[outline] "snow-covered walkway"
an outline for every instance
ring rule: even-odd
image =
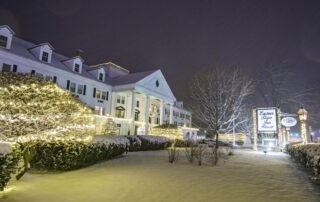
[[[84,169],[56,174],[26,174],[18,183],[14,184],[14,189],[6,194],[0,201],[11,202],[82,202],[108,202],[115,202],[119,201],[128,202],[145,202],[162,201],[166,202],[231,201],[255,202],[262,201],[299,201],[303,202],[320,201],[319,188],[311,184],[304,172],[297,168],[296,164],[292,163],[287,155],[280,153],[276,153],[265,155],[260,152],[237,150],[232,158],[216,167],[191,165],[182,159],[177,164],[169,164],[167,160],[167,151],[138,152],[130,153],[125,157],[104,162]]]

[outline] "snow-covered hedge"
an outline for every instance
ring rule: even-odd
[[[313,169],[312,170],[314,174],[314,179],[319,180],[320,178],[320,144],[309,144],[305,145],[301,144],[289,144],[291,145],[287,145],[287,151],[290,155],[293,158],[304,166],[308,168]]]
[[[119,136],[108,136],[96,136],[92,142],[88,143],[81,142],[75,141],[63,141],[49,142],[39,141],[35,142],[36,154],[31,162],[31,168],[50,170],[71,170],[94,164],[100,161],[106,160],[123,154],[127,149],[129,142],[127,138]]]
[[[130,143],[128,149],[128,151],[132,152],[136,151],[140,151],[142,142],[141,142],[140,138],[136,135],[127,135],[129,136],[125,136],[129,141]]]
[[[20,146],[17,144],[12,144],[5,142],[0,142],[0,191],[4,191],[3,190],[10,180],[19,170],[19,163],[21,159],[22,161],[22,156]]]
[[[169,138],[164,137],[160,136],[142,135],[140,135],[136,136],[140,139],[141,143],[141,145],[139,149],[138,149],[139,151],[156,150],[164,149],[170,146],[172,142],[171,141]]]

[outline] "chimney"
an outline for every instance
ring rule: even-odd
[[[76,56],[80,56],[83,60],[84,58],[84,51],[80,49],[77,49],[76,52]]]

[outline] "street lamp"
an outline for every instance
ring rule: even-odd
[[[303,142],[303,144],[306,144],[307,140],[306,129],[305,121],[307,120],[307,116],[308,112],[302,107],[301,107],[298,112],[299,119],[301,122],[301,135]]]

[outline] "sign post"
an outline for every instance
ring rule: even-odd
[[[257,135],[260,134],[275,135],[276,133],[278,136],[278,144],[281,140],[281,134],[282,136],[280,117],[280,109],[278,108],[258,108],[253,110],[253,149],[257,151]]]
[[[286,133],[285,133],[286,135],[286,142],[289,143],[290,143],[290,127],[292,127],[296,125],[297,124],[297,120],[295,118],[288,116],[289,117],[285,117],[281,119],[281,124],[285,127],[286,131],[285,129]]]
[[[256,115],[256,109],[253,109],[253,115],[252,113],[253,117],[253,150],[257,151],[257,129],[256,122],[257,124]]]

